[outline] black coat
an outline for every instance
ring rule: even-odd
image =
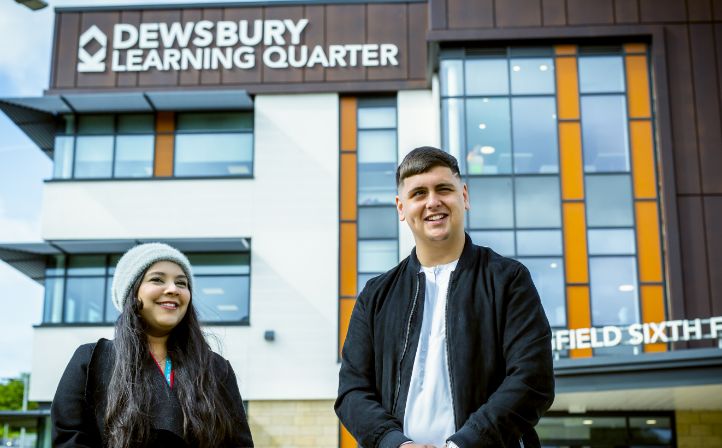
[[[112,341],[101,339],[96,343],[81,345],[74,354],[63,374],[51,406],[51,413],[54,447],[103,447],[107,445],[104,434],[104,419],[107,391],[114,358]],[[145,368],[154,370],[157,375],[153,375],[154,400],[151,407],[154,412],[150,415],[153,438],[147,446],[158,447],[190,447],[196,445],[191,441],[185,440],[183,436],[183,415],[176,393],[169,387],[152,358],[148,357]],[[243,447],[254,447],[234,373],[228,361],[214,353],[212,369],[223,375],[222,383],[227,395],[227,401],[234,409],[238,423],[235,440],[224,446]]]
[[[525,448],[541,445],[533,427],[553,402],[554,384],[550,328],[528,270],[519,262],[501,256],[487,248],[473,245],[467,234],[463,252],[450,279],[447,297],[446,321],[448,364],[456,432],[449,438],[462,448],[493,447],[518,447],[522,436]],[[391,271],[369,281],[361,293],[353,310],[342,354],[336,414],[364,448],[395,448],[409,439],[404,435],[402,427],[413,365],[423,317],[425,278],[415,251]]]

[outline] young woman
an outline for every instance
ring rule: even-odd
[[[229,363],[211,350],[202,333],[193,304],[193,279],[190,262],[181,252],[165,244],[151,243],[137,246],[127,252],[117,264],[112,285],[113,304],[122,312],[115,325],[115,340],[100,339],[97,343],[82,345],[76,351],[63,374],[52,404],[53,447],[254,447],[234,372]]]

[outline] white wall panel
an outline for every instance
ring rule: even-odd
[[[336,397],[337,377],[338,163],[338,96],[334,94],[295,95],[260,95],[255,98],[254,179],[168,180],[46,183],[43,216],[43,237],[47,240],[79,239],[247,237],[251,239],[251,276],[250,327],[206,327],[218,337],[222,354],[230,360],[237,374],[244,399],[331,399]],[[97,340],[97,332],[75,328],[56,329],[38,328],[36,336],[31,394],[34,400],[50,401],[64,367],[73,351],[81,342]],[[264,330],[275,330],[275,342],[264,341]]]

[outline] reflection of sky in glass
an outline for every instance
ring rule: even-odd
[[[152,173],[154,138],[152,135],[140,135],[136,136],[118,136],[116,139],[116,145],[114,177],[150,177]]]
[[[587,201],[586,209],[587,213],[588,226],[592,227],[615,226],[634,226],[631,185],[629,175],[588,175],[585,177]]]
[[[512,94],[553,94],[555,91],[554,60],[550,58],[525,58],[523,59],[510,59],[511,73],[511,82]]]
[[[583,56],[578,58],[579,66],[579,88],[581,93],[620,92],[624,92],[624,69],[622,56]]]
[[[358,164],[369,163],[389,162],[395,163],[397,158],[396,143],[396,130],[365,130],[358,133]]]
[[[516,215],[516,227],[523,228],[561,227],[559,177],[538,177],[515,177]]]
[[[396,107],[358,107],[358,129],[381,128],[392,128],[396,127]]]
[[[394,204],[396,195],[395,178],[396,162],[391,163],[364,163],[358,165],[358,199],[358,205]]]
[[[442,96],[454,96],[463,95],[463,73],[462,69],[463,63],[461,60],[442,60],[440,64],[440,70],[441,92]]]
[[[217,321],[239,321],[249,316],[249,277],[245,276],[196,276],[194,288],[195,295],[193,299],[201,320],[206,322]]]
[[[589,255],[603,255],[607,254],[614,255],[633,255],[635,251],[634,229],[589,229],[588,234]]]
[[[528,98],[513,98],[512,103],[513,135],[514,167],[514,173],[557,173],[559,168],[556,130],[557,126],[555,100],[553,97],[532,97]]]
[[[505,98],[478,98],[467,100],[466,130],[467,134],[467,148],[466,161],[468,174],[495,174],[511,172],[511,144],[509,108],[509,100]]]
[[[563,263],[561,258],[519,258],[519,261],[523,263],[529,270],[540,297],[549,322],[552,327],[562,327],[566,326],[566,314],[564,290]]]
[[[638,308],[636,274],[636,263],[634,257],[590,257],[590,278],[592,313],[592,322],[593,326],[612,325],[627,325],[638,322]]]
[[[474,244],[488,247],[500,254],[506,256],[515,256],[514,241],[514,235],[513,231],[470,231],[469,234]]]
[[[508,93],[508,64],[506,59],[469,59],[465,61],[466,95],[500,95]]]
[[[358,238],[397,238],[398,232],[398,215],[395,207],[359,207],[358,212]]]
[[[469,212],[470,227],[475,229],[492,228],[512,228],[514,224],[513,217],[513,207],[511,179],[507,177],[495,178],[470,178],[468,182],[469,193],[471,204],[471,208]]]
[[[113,137],[109,136],[100,136],[96,137],[85,136],[76,138],[76,146],[74,178],[107,178],[111,177],[112,168],[113,146]]]
[[[359,272],[384,272],[390,269],[397,264],[398,255],[397,240],[380,241],[374,240],[358,241],[359,260],[358,258],[358,268]]]
[[[555,255],[562,255],[562,235],[561,230],[526,230],[517,232],[517,249],[519,256]]]
[[[462,148],[464,139],[463,134],[464,106],[464,100],[460,99],[446,99],[442,101],[442,115],[443,149],[448,152],[456,158],[459,164],[460,172],[466,175],[466,159],[462,155]]]
[[[581,96],[581,113],[583,148],[585,172],[603,172],[630,171],[628,148],[627,123],[625,99],[623,95],[606,95],[604,96]]]

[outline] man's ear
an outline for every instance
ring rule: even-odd
[[[464,182],[463,186],[463,190],[464,206],[465,210],[470,210],[470,203],[468,189],[466,184]]]
[[[398,195],[395,197],[397,212],[399,217],[399,221],[404,221],[405,219],[403,207],[403,204],[400,199]]]

